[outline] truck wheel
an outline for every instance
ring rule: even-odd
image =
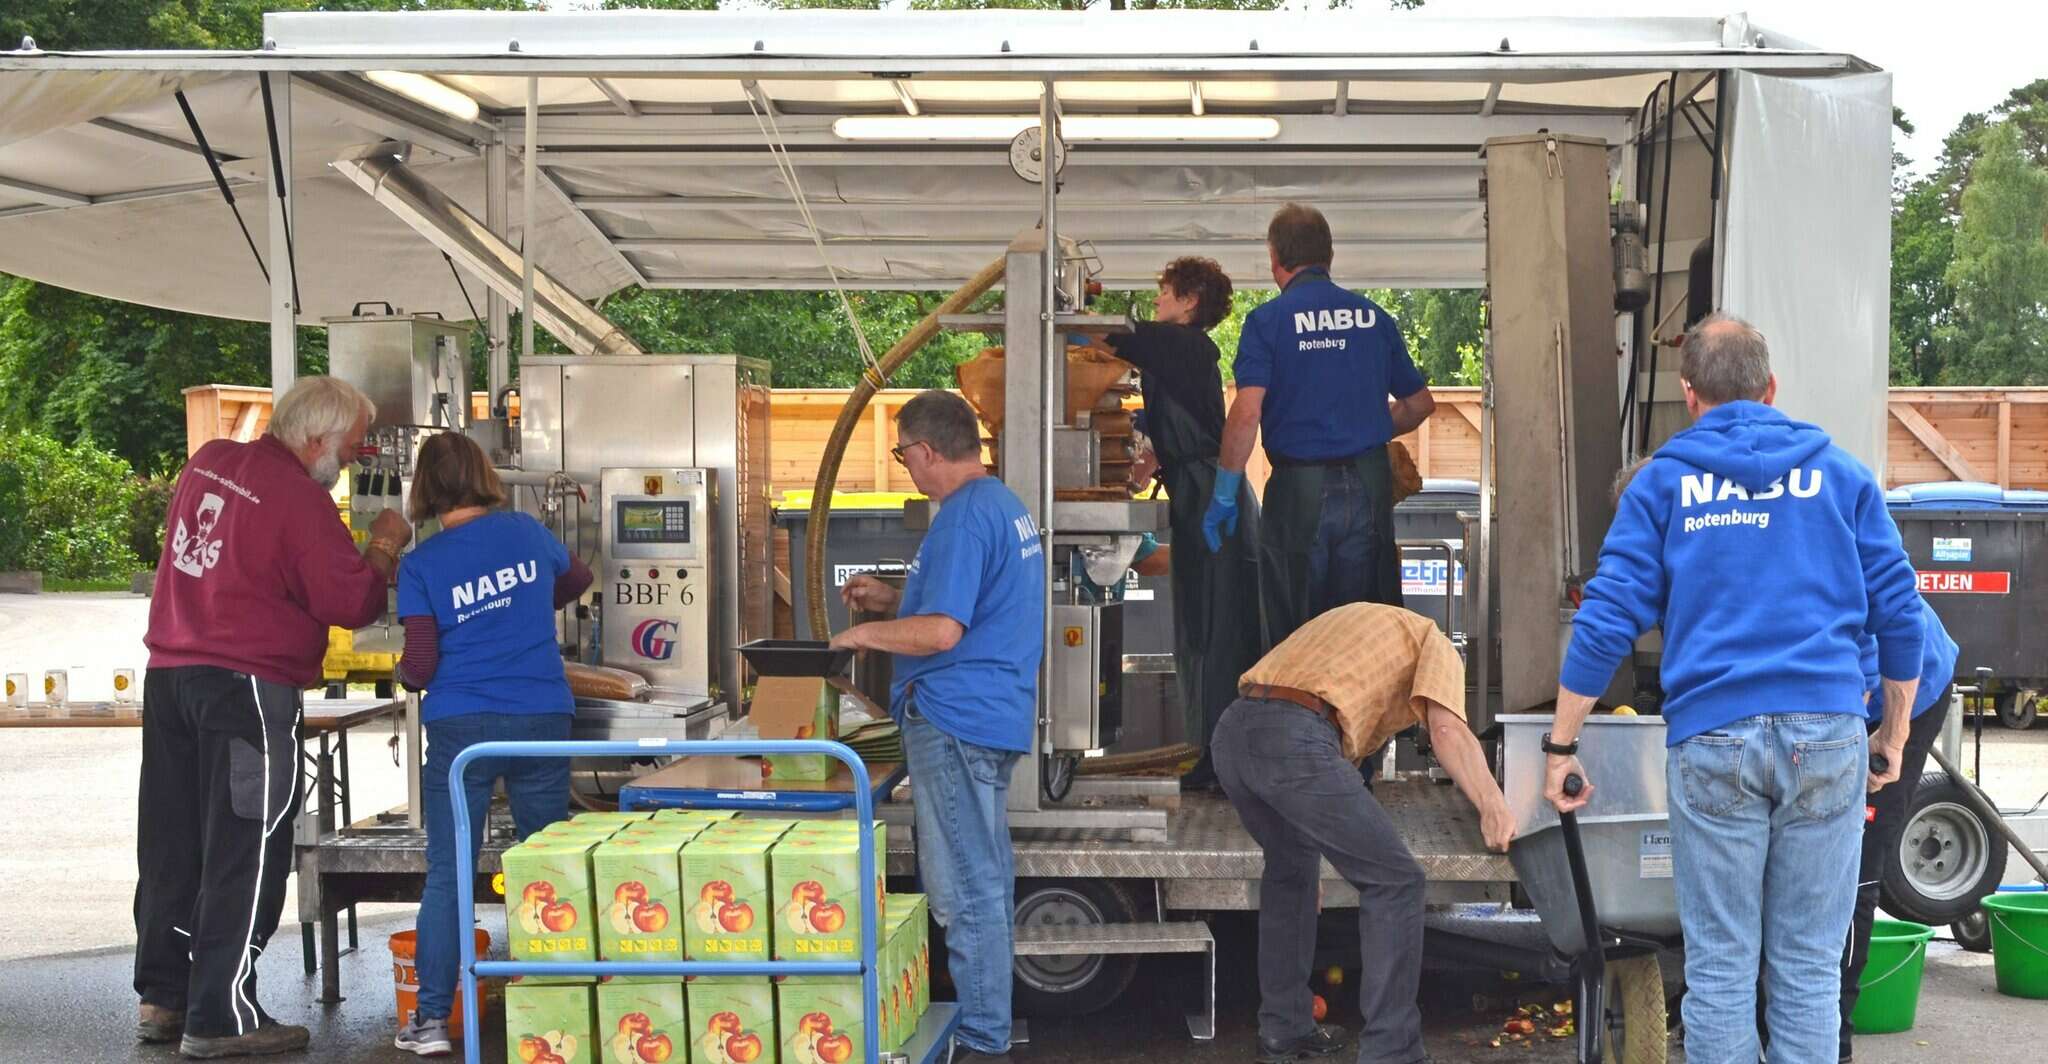
[[[1607,1058],[1617,1064],[1666,1064],[1669,1044],[1667,1003],[1661,966],[1656,955],[1644,955],[1608,960],[1606,964],[1611,1040]]]
[[[2008,729],[2025,730],[2032,726],[2037,716],[2037,702],[2040,694],[2034,690],[2005,691],[1997,697],[1997,708],[1999,719]]]
[[[1138,955],[1075,955],[1016,956],[1012,961],[1015,978],[1013,1008],[1021,1015],[1047,1018],[1084,1016],[1112,1004],[1137,975]],[[1135,922],[1138,908],[1130,893],[1115,882],[1095,879],[1019,880],[1016,889],[1015,923],[1019,926],[1085,927]]]
[[[1994,891],[2004,875],[2007,858],[2005,842],[1983,822],[1965,797],[1961,785],[1942,772],[1923,774],[1914,794],[1898,846],[1886,856],[1881,879],[1881,901],[1885,910],[1916,922],[1937,926],[1962,920],[1978,911],[1981,898]]]
[[[1992,948],[1991,936],[1988,920],[1981,908],[1951,925],[1951,930],[1958,945],[1964,950],[1975,953],[1989,953]]]

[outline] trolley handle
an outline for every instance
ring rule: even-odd
[[[1573,964],[1578,980],[1575,1015],[1579,1064],[1603,1064],[1604,1023],[1599,1020],[1605,1013],[1605,980],[1604,949],[1576,812],[1559,813],[1560,827],[1581,923],[1583,951]],[[1567,774],[1560,788],[1567,797],[1576,797],[1585,791],[1586,782],[1579,773]]]

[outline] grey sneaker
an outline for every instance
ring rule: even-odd
[[[178,1041],[183,1034],[184,1012],[143,1002],[139,1006],[136,1034],[138,1040],[147,1043],[162,1043]]]
[[[196,1059],[213,1059],[238,1056],[266,1055],[302,1051],[308,1046],[310,1038],[308,1028],[271,1022],[243,1035],[211,1037],[197,1036],[188,1033],[183,1036],[179,1050],[184,1057]]]
[[[446,1018],[428,1018],[415,1014],[412,1020],[400,1029],[394,1041],[395,1047],[423,1057],[449,1055],[454,1050]]]

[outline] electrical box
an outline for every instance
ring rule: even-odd
[[[1050,719],[1048,743],[1051,749],[1065,754],[1102,750],[1121,738],[1122,608],[1120,604],[1073,605],[1055,604],[1053,609],[1053,632],[1050,673],[1053,687],[1048,700]]]
[[[386,314],[327,318],[330,375],[356,386],[375,404],[377,411],[371,429],[396,426],[466,430],[470,420],[467,340],[471,328],[428,315],[406,314],[383,304]]]
[[[601,594],[603,664],[640,673],[654,686],[695,696],[708,696],[713,688],[711,601],[706,566],[715,546],[712,480],[705,469],[634,467],[605,469],[600,475],[601,551],[597,576]]]

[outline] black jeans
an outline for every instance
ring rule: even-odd
[[[1937,703],[1914,720],[1903,749],[1900,780],[1870,796],[1869,803],[1877,811],[1863,834],[1857,895],[1849,940],[1844,952],[1841,992],[1841,1058],[1847,1058],[1851,1053],[1853,1029],[1849,1018],[1859,995],[1859,984],[1867,958],[1886,853],[1896,850],[1914,791],[1931,749],[1944,726],[1950,703],[1950,692],[1945,689]]]
[[[300,805],[299,691],[213,666],[147,670],[138,820],[138,879],[134,907],[137,935],[134,986],[143,1002],[185,1012],[187,1033],[206,1038],[248,1033],[270,1019],[257,1003],[255,966],[280,919],[286,879],[292,868],[292,821]]]
[[[1213,748],[1219,779],[1248,831],[1264,849],[1259,918],[1260,1035],[1270,1041],[1291,1040],[1314,1030],[1309,980],[1316,942],[1319,871],[1322,858],[1359,892],[1360,975],[1359,1002],[1363,1020],[1357,1060],[1362,1064],[1410,1064],[1423,1058],[1417,997],[1422,954],[1425,877],[1386,813],[1366,789],[1357,768],[1343,758],[1337,729],[1327,718],[1289,702],[1242,698],[1230,705],[1218,727]]]

